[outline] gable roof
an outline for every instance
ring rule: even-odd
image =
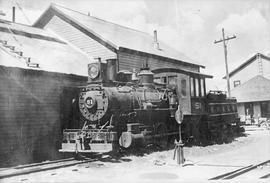
[[[237,102],[246,102],[265,101],[270,100],[270,80],[260,75],[257,75],[251,79],[239,86],[238,86],[231,91],[233,98],[234,96],[237,100]]]
[[[266,60],[270,61],[270,57],[267,56],[263,54],[259,53],[256,54],[250,58],[242,64],[229,73],[229,77],[231,77],[244,68],[253,62],[258,58],[256,57],[260,57]],[[224,79],[227,77],[225,76],[222,78]]]
[[[160,49],[154,48],[153,43],[153,36],[146,33],[110,22],[91,16],[86,15],[82,13],[75,11],[59,5],[51,4],[50,6],[32,26],[43,28],[49,21],[55,15],[77,28],[88,35],[89,34],[102,44],[110,49],[115,52],[121,48],[124,48],[137,51],[148,54],[165,58],[168,58],[172,60],[182,62],[186,64],[198,66],[203,68],[205,67],[197,63],[188,57],[184,54],[170,47],[161,41],[159,41]]]
[[[41,70],[63,73],[80,75],[87,76],[87,65],[92,59],[76,50],[64,41],[57,37],[52,33],[48,31],[42,29],[20,24],[7,21],[0,21],[0,65],[12,67],[16,67],[28,69]],[[27,66],[27,61],[30,57],[30,62],[39,64],[40,68],[31,68]],[[12,50],[14,47],[14,51]]]

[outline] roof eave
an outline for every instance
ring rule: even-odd
[[[160,69],[155,69],[151,71],[156,74],[160,73],[169,72],[179,73],[186,74],[192,76],[198,77],[198,76],[202,78],[213,78],[213,76],[205,74],[204,74],[197,72],[187,70],[183,69],[171,68],[158,68]]]
[[[53,16],[46,17],[46,14],[50,14],[50,12],[51,10],[54,14],[55,15],[64,21],[70,24],[74,27],[78,29],[88,36],[92,38],[94,37],[94,39],[112,51],[116,53],[118,48],[118,46],[103,38],[99,35],[86,27],[71,17],[67,15],[60,10],[55,7],[53,3],[50,6],[42,15],[33,25],[33,26],[42,28],[44,25],[41,23],[44,18],[48,18],[48,22]]]
[[[250,58],[245,62],[229,73],[229,77],[231,77],[237,73],[239,71],[251,63],[256,59],[258,55],[262,58],[266,59],[266,60],[270,61],[270,57],[267,56],[263,54],[259,53],[256,54]],[[226,76],[225,76],[221,79],[226,79]]]
[[[165,57],[158,55],[149,53],[136,50],[124,47],[119,47],[119,51],[132,52],[136,52],[138,54],[143,55],[147,55],[154,58],[160,58],[164,60],[173,61],[171,62],[176,62],[180,63],[179,62],[185,65],[190,65],[202,68],[205,68],[205,66],[197,64],[187,62],[171,58],[167,57]]]

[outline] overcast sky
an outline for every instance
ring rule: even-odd
[[[208,88],[226,90],[225,83],[221,78],[225,75],[224,53],[222,44],[213,44],[214,40],[219,40],[221,37],[221,29],[224,27],[226,35],[231,36],[235,34],[237,38],[228,42],[228,54],[229,70],[232,70],[256,53],[270,54],[270,0],[165,0],[68,0],[0,0],[0,9],[6,13],[6,16],[0,16],[2,18],[11,20],[11,7],[14,5],[21,8],[17,8],[16,21],[21,23],[32,24],[49,6],[51,2],[53,2],[87,14],[89,12],[94,16],[146,32],[151,34],[155,28],[158,32],[158,39],[162,40],[172,47],[184,53],[195,61],[207,66],[203,72],[215,76],[214,80],[208,83]]]

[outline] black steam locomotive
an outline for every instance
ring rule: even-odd
[[[200,143],[223,141],[232,136],[239,128],[239,120],[237,112],[235,99],[227,99],[226,94],[220,91],[210,91],[207,95],[203,96],[201,91],[199,92],[201,96],[194,101],[190,99],[191,109],[189,113],[184,110],[185,100],[179,95],[184,90],[175,83],[166,83],[158,81],[161,77],[157,78],[149,68],[142,68],[138,74],[125,71],[116,72],[115,60],[107,60],[107,63],[97,62],[88,65],[88,81],[86,85],[80,88],[75,102],[79,111],[78,120],[84,123],[82,127],[74,129],[69,128],[63,130],[63,139],[61,152],[106,152],[115,150],[121,148],[128,148],[137,144],[147,144],[151,143],[166,148],[169,137],[177,137],[179,133],[179,123],[181,123],[182,129],[181,133],[185,142]],[[186,98],[188,94],[192,92],[186,92]]]

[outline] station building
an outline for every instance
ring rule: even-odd
[[[0,20],[0,148],[0,165],[25,163],[40,160],[53,159],[58,157],[58,150],[61,144],[61,132],[72,119],[69,113],[72,107],[72,98],[77,87],[85,84],[87,80],[87,64],[94,61],[98,57],[104,61],[115,58],[118,70],[139,71],[140,67],[148,66],[155,74],[155,79],[168,84],[176,84],[181,91],[181,99],[187,105],[182,108],[185,113],[192,113],[191,104],[206,94],[205,83],[205,78],[212,78],[199,72],[204,66],[197,63],[182,53],[171,48],[157,38],[157,31],[152,35],[77,12],[58,5],[52,4],[32,26],[24,25],[8,21]]]
[[[257,122],[260,117],[266,118],[270,119],[270,57],[260,53],[257,53],[231,72],[229,73],[231,85],[233,88],[231,91],[232,96],[237,98],[238,105],[238,111],[242,121],[246,121],[249,123],[251,122],[250,118],[252,118]]]

